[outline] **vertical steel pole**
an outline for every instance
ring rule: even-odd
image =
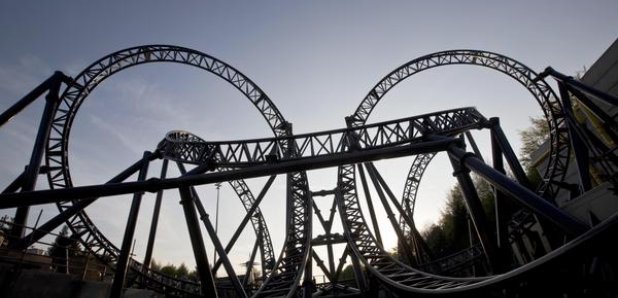
[[[163,191],[162,189],[157,192],[151,223],[145,256],[143,261],[144,271],[147,271],[150,267],[155,239],[157,230],[160,211],[162,202]],[[165,179],[167,171],[168,165],[168,160],[164,158],[162,165],[160,179]]]
[[[188,230],[196,262],[197,269],[200,279],[202,294],[206,297],[217,297],[217,293],[213,278],[207,258],[205,246],[199,225],[199,220],[192,197],[191,191],[189,187],[184,186],[179,188],[181,199],[181,203],[184,212]]]
[[[508,225],[512,211],[512,204],[507,199],[504,193],[497,188],[492,186],[494,197],[494,206],[496,230],[496,239],[501,261],[500,264],[500,268],[495,268],[495,270],[502,271],[505,269],[504,262],[507,260],[509,248],[508,231]],[[493,129],[490,132],[491,136],[492,158],[493,168],[500,173],[505,174],[505,171],[502,152],[496,135]]]
[[[59,103],[59,94],[62,81],[58,79],[51,83],[46,99],[46,103],[44,108],[35,142],[29,163],[24,173],[21,190],[22,192],[26,192],[34,190],[36,185],[37,177],[39,173],[41,163],[45,150],[45,148],[52,125],[53,119],[53,115]],[[14,219],[14,225],[11,231],[11,238],[16,239],[21,238],[24,233],[24,227],[27,222],[29,206],[22,206],[17,208]]]
[[[115,274],[110,293],[110,297],[113,298],[121,297],[131,252],[131,245],[133,240],[143,193],[142,191],[134,194],[126,226],[120,253],[117,261]],[[147,175],[149,164],[149,162],[143,162],[138,175],[138,181],[144,181]],[[142,160],[147,161],[152,153],[147,151],[145,151]]]
[[[490,265],[490,271],[493,271],[497,267],[496,252],[496,242],[493,238],[493,234],[488,231],[489,225],[477,192],[475,188],[468,169],[461,166],[459,162],[451,157],[451,161],[454,171],[453,175],[457,178],[461,191],[465,200],[468,211],[469,214],[488,261]]]
[[[215,183],[217,193],[216,200],[215,222],[215,226],[214,230],[215,234],[216,235],[218,231],[219,207],[219,202],[220,192],[221,182],[217,182],[219,183]],[[216,264],[217,258],[217,251],[215,248],[213,256],[213,262],[215,262]],[[216,270],[213,270],[213,274],[217,275],[216,274]]]

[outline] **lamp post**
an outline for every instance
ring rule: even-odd
[[[218,221],[219,203],[219,198],[220,192],[221,182],[217,182],[219,183],[215,183],[216,188],[217,192],[216,203],[216,210],[215,217],[216,215],[215,222],[215,234],[217,234],[218,230]],[[216,252],[216,248],[214,251],[213,262],[214,264],[216,262],[217,250]]]

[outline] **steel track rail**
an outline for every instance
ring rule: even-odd
[[[548,166],[543,176],[543,181],[538,191],[545,197],[552,200],[560,190],[560,186],[552,181],[562,181],[568,167],[570,151],[568,132],[564,129],[565,119],[560,101],[548,83],[538,76],[533,70],[522,63],[503,55],[486,51],[465,49],[436,52],[414,59],[397,68],[387,75],[372,88],[358,106],[354,114],[349,117],[350,126],[361,126],[365,124],[374,108],[392,88],[406,79],[420,72],[438,67],[450,65],[475,65],[498,71],[512,78],[526,88],[533,96],[542,109],[550,130],[550,149],[548,157]]]
[[[478,278],[455,278],[436,275],[421,271],[404,264],[387,253],[379,246],[365,223],[357,198],[349,189],[354,187],[355,174],[352,166],[340,166],[340,175],[344,194],[343,199],[338,201],[338,207],[342,210],[341,217],[345,233],[354,242],[350,246],[354,253],[370,272],[391,290],[408,295],[444,295],[448,294],[461,295],[469,295],[495,293],[515,293],[534,281],[526,281],[526,275],[532,274],[541,269],[549,270],[546,265],[555,267],[552,269],[563,268],[578,264],[570,256],[578,256],[577,250],[585,249],[593,253],[591,241],[600,241],[615,232],[618,227],[618,214],[559,248],[534,261],[504,274]]]
[[[66,188],[72,188],[73,184],[70,173],[68,158],[69,137],[74,118],[82,103],[97,86],[110,76],[124,69],[143,64],[157,62],[171,62],[193,66],[207,71],[228,82],[241,92],[255,106],[265,119],[276,136],[286,136],[288,132],[283,127],[287,123],[277,108],[263,91],[245,75],[226,63],[211,56],[195,50],[177,46],[163,45],[145,45],[121,50],[99,59],[84,70],[74,79],[75,84],[69,85],[60,98],[60,104],[53,117],[52,129],[49,136],[46,153],[46,164],[50,169],[47,175],[49,183],[51,189]],[[103,260],[111,262],[117,257],[119,250],[95,226],[86,213],[82,211],[67,221],[73,232],[82,236],[83,245],[90,249]],[[252,195],[247,192],[248,188],[243,180],[230,182],[245,207],[251,204]],[[274,255],[269,235],[262,244],[269,247],[262,247],[268,266],[274,264]],[[65,211],[74,204],[70,201],[65,201],[57,204],[60,211]],[[174,288],[174,284],[178,284],[180,288],[191,287],[183,285],[187,282],[175,281],[165,286]],[[131,269],[141,270],[142,265],[132,260]],[[159,276],[155,273],[149,272],[147,276]],[[256,220],[251,220],[257,232]],[[169,280],[165,278],[154,278],[158,280]],[[259,221],[266,224],[262,217]],[[263,229],[267,229],[264,224]]]

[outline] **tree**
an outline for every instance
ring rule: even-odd
[[[532,126],[519,132],[521,138],[522,144],[520,152],[520,156],[521,162],[525,169],[529,169],[532,165],[532,153],[536,151],[542,145],[546,142],[549,136],[549,127],[544,117],[533,118],[535,117],[530,117],[530,119]]]
[[[164,274],[172,277],[176,277],[177,268],[172,264],[167,264],[160,269],[160,272]]]
[[[458,184],[456,184],[450,190],[446,204],[439,220],[422,233],[422,235],[429,248],[437,258],[449,255],[470,247],[470,239],[468,227],[468,213],[465,201]],[[494,226],[495,221],[493,192],[489,183],[477,176],[473,176],[473,181],[483,208],[490,226]],[[473,241],[478,241],[474,236]]]
[[[81,250],[77,239],[72,237],[68,237],[68,227],[65,225],[57,236],[55,240],[53,245],[48,249],[48,253],[52,260],[52,265],[57,272],[69,273],[69,268],[67,267],[71,258],[77,256]]]
[[[339,280],[342,281],[355,280],[355,275],[353,265],[349,264],[342,270],[341,274],[340,272]]]
[[[182,264],[176,269],[176,274],[177,278],[187,278],[189,274],[188,270],[185,264],[184,263],[180,263]]]
[[[155,271],[161,271],[161,264],[157,263],[154,258],[153,258],[150,263],[149,269]]]

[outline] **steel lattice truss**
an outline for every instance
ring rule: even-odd
[[[260,88],[243,74],[224,62],[201,52],[182,47],[162,45],[153,45],[130,48],[111,54],[95,62],[79,74],[63,94],[58,108],[55,113],[46,153],[46,162],[49,169],[48,177],[50,188],[71,188],[72,184],[68,161],[68,144],[70,132],[74,118],[79,108],[85,99],[100,83],[113,74],[126,68],[142,64],[156,62],[171,62],[184,64],[200,68],[218,76],[231,84],[247,97],[263,116],[266,120],[276,136],[287,136],[290,132],[286,129],[285,120],[274,104]],[[74,232],[81,235],[86,247],[92,247],[95,254],[114,263],[119,251],[94,225],[85,212],[79,212],[70,219]],[[267,227],[261,214],[258,210],[258,219],[252,221],[255,230],[264,229],[263,236],[262,252],[265,256],[265,264],[273,264],[275,259]],[[230,183],[237,192],[244,206],[252,205],[252,196],[243,185],[244,181],[231,181]],[[57,204],[62,212],[71,208],[73,202],[67,201]],[[137,262],[131,262],[139,273],[142,265]],[[156,273],[150,273],[156,280],[160,280]],[[272,269],[267,266],[266,275]],[[294,189],[302,186],[292,185]],[[186,281],[176,281],[175,282],[186,283]],[[258,222],[262,223],[261,227]]]
[[[569,147],[568,134],[559,127],[564,127],[564,116],[561,105],[551,87],[543,80],[538,80],[538,74],[523,64],[506,56],[486,51],[470,50],[453,50],[434,53],[414,59],[394,70],[380,81],[363,99],[353,115],[349,117],[351,126],[363,125],[368,119],[373,109],[392,88],[402,81],[419,72],[441,66],[457,64],[483,66],[503,73],[513,78],[525,87],[534,96],[541,107],[550,128],[550,151],[547,170],[543,176],[545,182],[541,186],[540,192],[547,192],[546,197],[554,198],[559,190],[557,185],[552,184],[552,181],[561,181],[564,177],[569,157]]]
[[[172,296],[216,295],[217,291],[208,262],[199,226],[198,212],[220,257],[215,263],[213,272],[223,263],[235,294],[240,297],[288,297],[312,294],[312,258],[335,283],[346,258],[351,256],[358,290],[377,295],[377,287],[397,295],[527,295],[531,289],[540,285],[548,271],[556,276],[548,283],[556,287],[573,272],[584,272],[608,250],[597,250],[618,228],[618,216],[614,216],[592,228],[581,223],[551,204],[554,198],[567,184],[563,182],[573,146],[579,168],[582,188],[588,191],[587,174],[580,173],[589,160],[602,159],[607,175],[615,178],[618,156],[581,129],[573,128],[570,93],[599,114],[586,98],[588,93],[617,105],[618,100],[547,70],[560,84],[561,98],[557,97],[542,76],[515,60],[495,53],[473,50],[457,50],[438,52],[412,60],[387,75],[365,97],[353,115],[347,118],[348,128],[296,135],[274,104],[257,85],[231,66],[207,54],[178,46],[150,45],[121,50],[96,61],[73,79],[57,73],[0,116],[0,126],[47,90],[49,130],[39,131],[33,155],[45,156],[45,167],[33,162],[0,196],[0,208],[18,207],[17,215],[30,205],[56,202],[61,213],[30,233],[10,243],[14,249],[24,249],[64,222],[68,223],[74,234],[91,253],[117,269],[111,296],[119,296],[126,279]],[[274,137],[251,140],[207,141],[187,131],[170,131],[154,150],[103,185],[75,187],[72,182],[68,160],[69,135],[77,112],[88,95],[108,77],[126,68],[152,62],[174,62],[203,69],[230,83],[254,105],[273,131]],[[372,110],[395,85],[421,71],[452,64],[476,65],[496,70],[516,80],[532,94],[543,110],[550,129],[550,150],[544,180],[536,192],[529,189],[519,164],[496,121],[486,118],[473,108],[459,108],[367,125]],[[505,195],[522,206],[509,225],[533,225],[538,217],[572,241],[521,267],[485,277],[463,278],[446,277],[425,271],[446,272],[483,257],[490,266],[496,266],[494,242],[477,204],[477,196],[469,176],[471,170],[495,187],[495,198]],[[446,258],[435,259],[426,248],[413,222],[414,205],[423,174],[437,152],[446,152],[451,159],[480,243]],[[130,259],[129,250],[142,192],[158,192],[158,201],[164,189],[179,189],[200,277],[200,283],[176,279],[150,269],[148,256],[144,264]],[[193,186],[228,181],[243,204],[246,215],[229,244],[224,248],[214,230]],[[115,246],[92,222],[84,210],[96,200],[119,194],[134,194],[122,248]],[[240,233],[250,221],[256,236],[251,264],[259,248],[265,280],[258,289],[247,287],[246,280],[240,282],[227,257]],[[270,232],[259,205],[278,174],[286,176],[286,233],[281,253],[275,258]],[[374,231],[363,213],[357,188],[360,179],[368,204],[371,200],[364,168],[367,172],[402,246],[402,259],[393,258],[382,245],[372,205],[368,205]],[[415,156],[405,184],[402,198],[396,199],[373,164],[376,159]],[[465,151],[463,135],[482,128],[492,132],[492,153],[507,160],[519,183],[505,176],[502,162],[489,166],[474,154]],[[338,180],[335,190],[312,192],[309,188],[306,170],[338,166]],[[329,272],[311,245],[327,245],[332,263],[332,245],[345,241],[347,245],[336,273],[331,263]],[[335,195],[328,222],[320,215],[312,195]],[[148,164],[155,159],[165,160],[161,178],[145,180]],[[271,176],[256,198],[243,178]],[[558,294],[586,292],[604,281],[587,280],[579,289],[546,293]],[[330,234],[336,205],[345,236]],[[33,190],[38,172],[47,174],[50,190]],[[176,161],[183,175],[171,178],[164,177],[168,161]],[[313,207],[326,233],[313,240]],[[598,156],[591,158],[577,147],[583,143]],[[413,238],[415,261],[406,239]],[[124,181],[139,171],[137,181]],[[601,115],[615,129],[615,121]],[[184,164],[195,166],[187,173]],[[610,137],[615,137],[616,130],[609,130]],[[513,241],[522,235],[510,234]],[[67,88],[60,94],[61,83]]]
[[[262,164],[284,159],[280,153],[284,144],[291,142],[298,153],[291,157],[285,157],[286,161],[305,158],[313,158],[349,152],[356,150],[368,150],[419,142],[429,135],[435,134],[446,135],[456,134],[468,129],[481,128],[485,123],[486,119],[473,108],[462,108],[373,124],[356,128],[335,130],[311,134],[296,135],[290,138],[278,138],[251,140],[232,142],[206,142],[186,132],[174,131],[167,135],[164,141],[160,143],[159,147],[167,158],[188,163],[203,164],[209,163],[223,166],[236,167],[243,167]]]

